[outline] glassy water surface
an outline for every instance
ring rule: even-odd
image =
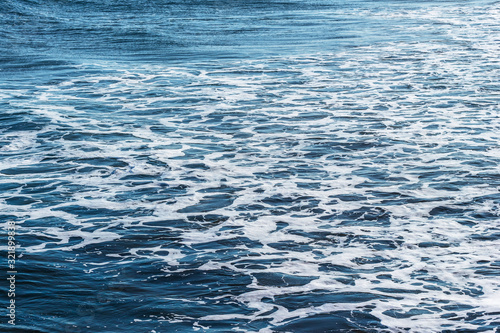
[[[500,321],[500,145],[500,25],[500,3],[491,1],[281,1],[53,0],[3,0],[0,5],[0,222],[16,221],[18,245],[15,330],[2,318],[1,330],[21,332],[498,332]],[[3,236],[1,268],[7,272],[7,238]],[[2,304],[8,304],[7,295],[2,291]]]

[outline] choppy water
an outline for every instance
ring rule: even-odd
[[[500,3],[488,1],[245,1],[108,1],[4,0],[0,5],[0,206],[2,223],[16,221],[18,228],[17,325],[14,331],[3,315],[0,330],[20,332],[498,332],[500,325],[500,82]],[[6,255],[2,255],[1,268],[6,271]]]

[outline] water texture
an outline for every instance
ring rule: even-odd
[[[18,249],[15,329],[2,316],[1,332],[312,332],[499,332],[500,322],[500,2],[485,1],[282,1],[52,0],[4,0],[0,5],[0,217],[3,228],[1,270],[7,272],[6,222],[16,221]],[[7,295],[2,288],[2,304],[8,304]]]

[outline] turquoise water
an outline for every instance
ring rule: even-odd
[[[435,332],[499,332],[500,320],[500,140],[499,102],[500,98],[500,3],[488,1],[181,1],[5,0],[0,5],[0,214],[3,227],[1,268],[7,273],[7,222],[14,221],[17,226],[16,327],[11,326],[3,315],[0,330],[7,332]],[[5,282],[0,296],[6,308],[9,301]]]

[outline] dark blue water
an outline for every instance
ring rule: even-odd
[[[499,332],[500,322],[500,24],[500,3],[491,1],[289,1],[45,0],[3,0],[0,5],[0,220],[3,226],[0,264],[2,272],[2,308],[8,307],[7,222],[17,224],[16,325],[11,325],[5,309],[0,324],[0,332],[313,332]]]

